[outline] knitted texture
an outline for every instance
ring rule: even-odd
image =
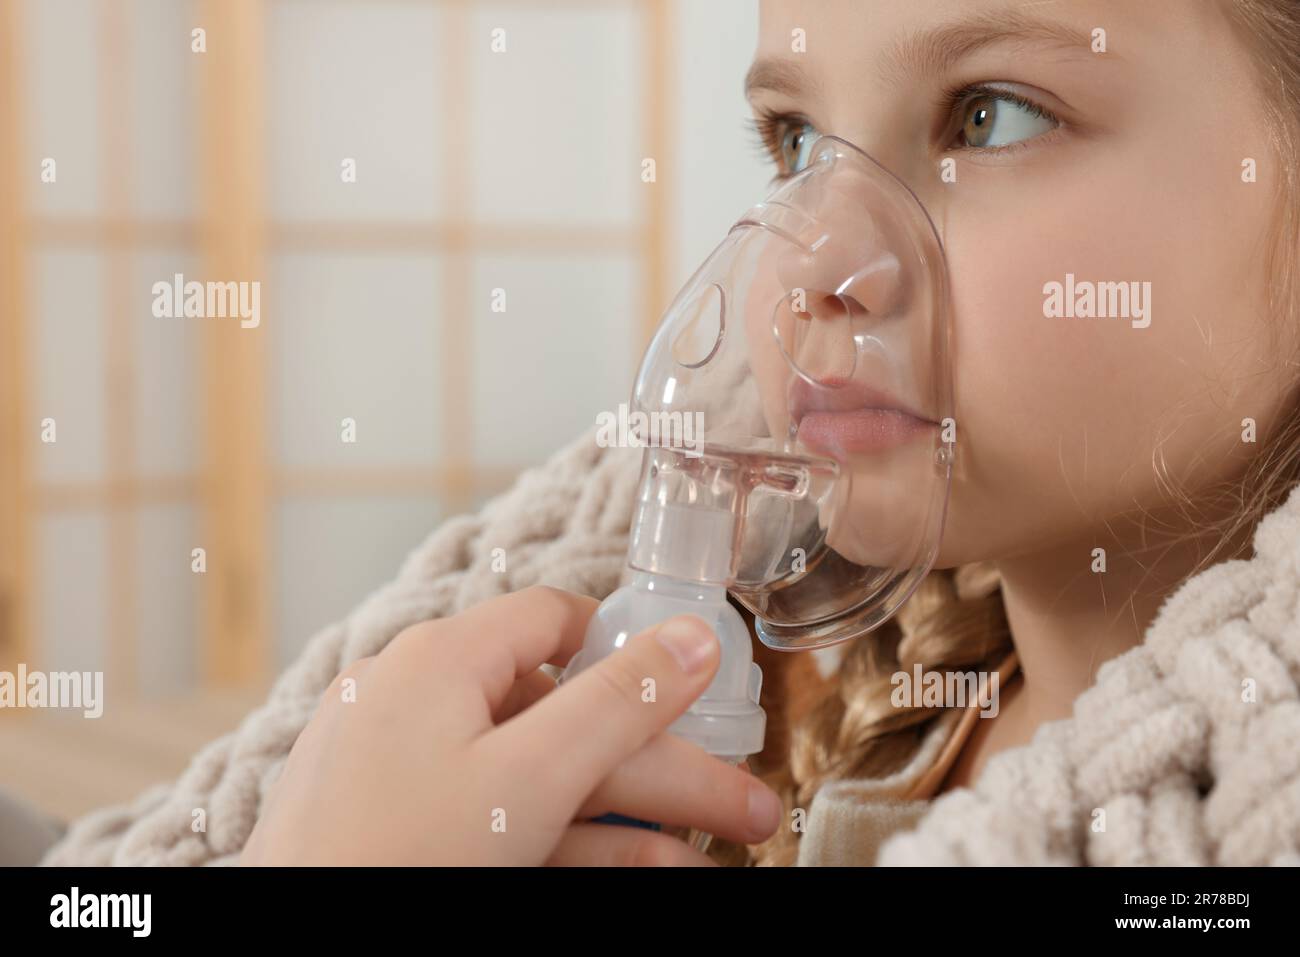
[[[321,630],[275,684],[267,700],[231,733],[202,748],[176,782],[149,789],[129,805],[97,810],[73,822],[63,839],[49,850],[42,862],[51,865],[189,865],[234,863],[289,752],[335,675],[354,660],[376,654],[405,627],[423,620],[449,616],[478,602],[535,584],[546,584],[601,598],[616,588],[624,563],[640,457],[637,451],[599,448],[586,433],[541,466],[523,473],[511,488],[471,516],[461,516],[444,523],[406,559],[396,579],[370,596],[343,620]],[[195,808],[206,811],[206,831],[192,830]],[[493,550],[504,549],[506,571],[493,571]]]
[[[973,787],[941,794],[915,828],[891,837],[881,847],[877,863],[888,865],[1235,865],[1296,864],[1300,846],[1300,495],[1299,488],[1256,529],[1254,558],[1221,563],[1192,578],[1168,599],[1139,646],[1103,664],[1093,685],[1076,700],[1071,718],[1040,726],[1029,745],[994,755]]]

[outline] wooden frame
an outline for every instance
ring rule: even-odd
[[[209,686],[244,685],[263,679],[270,671],[268,559],[269,463],[265,427],[265,326],[245,330],[239,323],[209,323],[202,332],[202,391],[204,451],[202,545],[207,553],[207,570],[202,593],[202,673]],[[261,282],[264,267],[263,72],[264,13],[262,0],[203,0],[202,17],[207,36],[200,87],[200,159],[203,201],[202,260],[208,280]]]
[[[0,117],[8,118],[0,127],[0,669],[13,672],[19,662],[29,661],[31,648],[32,556],[28,508],[30,483],[27,462],[29,436],[37,424],[28,420],[25,317],[26,266],[23,254],[22,152],[19,132],[21,100],[18,89],[20,70],[16,0],[0,0]]]

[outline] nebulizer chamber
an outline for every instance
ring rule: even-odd
[[[697,614],[713,628],[722,647],[719,668],[709,687],[668,730],[733,763],[762,750],[765,716],[759,703],[762,675],[753,659],[750,631],[727,594],[753,615],[755,634],[770,648],[787,651],[817,648],[860,637],[888,620],[933,565],[941,535],[953,460],[946,279],[942,248],[932,221],[913,191],[873,159],[843,139],[822,135],[810,150],[810,163],[742,216],[670,305],[641,362],[628,412],[644,451],[628,551],[626,583],[600,605],[564,680],[589,667],[638,632],[678,614]]]

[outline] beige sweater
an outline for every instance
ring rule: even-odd
[[[1142,646],[1104,665],[1094,686],[1077,700],[1073,718],[1042,726],[1030,744],[992,758],[974,787],[904,803],[880,801],[881,782],[838,782],[825,786],[811,804],[799,864],[1264,864],[1296,861],[1300,843],[1300,505],[1299,493],[1260,526],[1253,561],[1225,563],[1197,577],[1168,602]],[[289,750],[336,672],[356,658],[376,653],[403,627],[539,581],[599,597],[616,587],[624,559],[639,452],[599,449],[585,434],[480,511],[445,523],[409,556],[395,580],[365,600],[347,618],[321,631],[237,730],[202,749],[176,782],[152,788],[129,805],[98,810],[76,821],[44,858],[45,864],[187,865],[233,863]],[[963,716],[953,712],[937,722],[904,775],[919,781],[942,754]],[[207,810],[207,832],[191,830],[194,808]],[[492,551],[505,548],[507,571],[492,571]],[[1254,700],[1243,702],[1243,682],[1250,681]]]

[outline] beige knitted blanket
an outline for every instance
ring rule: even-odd
[[[1041,727],[1030,744],[992,758],[974,788],[951,792],[933,801],[914,828],[892,836],[880,849],[880,864],[1276,863],[1293,860],[1300,844],[1300,502],[1298,493],[1260,526],[1255,560],[1221,565],[1191,581],[1166,605],[1144,645],[1108,663],[1077,704],[1073,718]],[[150,789],[129,805],[98,810],[74,822],[43,863],[69,865],[188,865],[233,863],[253,827],[263,799],[326,687],[347,662],[378,652],[399,630],[416,621],[450,614],[492,596],[541,582],[603,598],[616,586],[622,569],[640,453],[601,449],[585,434],[474,515],[448,520],[411,554],[394,581],[372,595],[343,620],[321,631],[237,730],[202,749],[176,782]],[[854,804],[840,800],[809,816],[820,823],[804,837],[852,859]],[[505,548],[506,571],[493,571],[493,549]],[[206,810],[206,831],[192,830],[197,808]]]
[[[972,788],[954,790],[934,800],[916,829],[891,837],[881,848],[877,863],[888,865],[957,864],[1227,865],[1300,864],[1300,541],[1300,492],[1299,488],[1256,529],[1253,559],[1220,563],[1190,580],[1165,603],[1140,646],[1103,664],[1093,685],[1076,700],[1071,718],[1040,726],[1030,744],[993,756]]]

